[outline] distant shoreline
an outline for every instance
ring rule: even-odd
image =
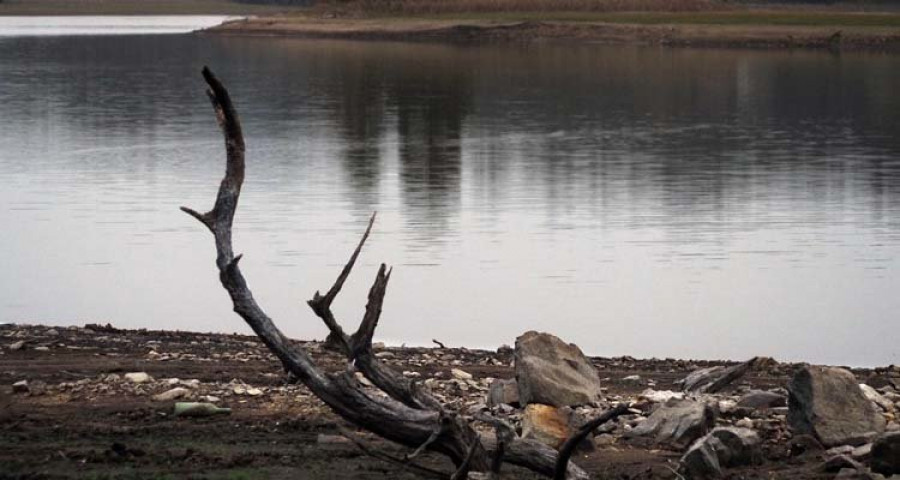
[[[597,43],[675,46],[682,47],[855,50],[900,52],[900,27],[868,27],[832,25],[763,25],[743,24],[727,25],[680,23],[625,23],[551,20],[545,21],[509,21],[485,19],[466,20],[414,18],[328,19],[283,16],[253,18],[230,22],[202,31],[205,34],[398,41],[479,42],[496,41],[575,41]]]
[[[849,9],[844,6],[818,7],[773,4],[764,9],[712,3],[712,9],[680,12],[658,11],[627,12],[619,11],[469,11],[434,13],[397,13],[369,11],[347,4],[325,4],[310,8],[243,3],[227,0],[88,0],[75,3],[65,0],[1,0],[0,16],[143,15],[228,15],[253,17],[203,30],[202,34],[398,41],[424,41],[461,43],[494,42],[571,41],[596,43],[721,48],[796,49],[817,49],[859,51],[900,52],[900,9],[876,12]]]

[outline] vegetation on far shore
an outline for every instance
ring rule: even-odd
[[[303,7],[304,0],[256,0],[252,2],[228,0],[0,0],[0,15],[153,15],[176,14],[274,15],[312,19],[323,18],[366,19],[409,18],[444,20],[509,22],[522,21],[593,22],[602,23],[653,25],[661,24],[819,26],[873,27],[900,27],[900,10],[884,3],[860,2],[833,4],[767,4],[763,7],[753,7],[738,3],[715,0],[348,0],[333,0],[320,2],[311,7]]]

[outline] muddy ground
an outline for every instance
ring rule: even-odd
[[[2,325],[0,329],[0,478],[221,478],[225,479],[288,478],[343,479],[418,478],[398,466],[367,457],[339,434],[338,425],[345,425],[303,387],[291,381],[255,337],[184,332],[119,330],[109,326],[65,327]],[[494,352],[462,349],[379,348],[379,358],[410,376],[436,379],[430,383],[436,394],[460,412],[480,408],[490,379],[513,377],[511,349]],[[678,478],[674,472],[681,452],[620,439],[572,459],[598,478]],[[592,358],[603,377],[609,399],[630,399],[646,389],[677,390],[674,383],[696,368],[719,363],[672,360],[640,360],[625,358]],[[732,478],[834,478],[820,469],[822,453],[793,446],[784,425],[761,418],[765,457],[763,464],[731,471]],[[210,400],[233,409],[231,414],[204,418],[176,418],[172,415],[173,401],[157,401],[152,396],[179,386],[190,392],[182,400]],[[732,388],[772,388],[785,385],[795,365],[773,363],[763,371],[754,371]],[[315,343],[299,342],[327,369],[345,368],[343,360]],[[877,387],[898,381],[892,369],[855,370],[857,377]],[[408,450],[370,436],[366,438],[379,448],[401,454]],[[422,461],[433,468],[449,470],[451,465],[433,454]],[[147,372],[154,380],[138,384],[124,377],[129,372]],[[527,472],[506,468],[504,478],[536,478]],[[452,379],[452,367],[472,374],[474,378],[463,382]],[[14,389],[12,384],[27,379],[28,387]],[[719,422],[734,422],[724,413]]]

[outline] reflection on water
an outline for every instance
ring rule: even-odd
[[[375,232],[337,307],[348,323],[357,321],[378,262],[396,266],[379,334],[386,342],[424,344],[435,338],[452,345],[496,346],[529,329],[552,331],[597,355],[726,358],[771,355],[781,359],[866,365],[899,362],[894,338],[900,222],[900,95],[893,87],[900,65],[896,56],[572,46],[482,47],[262,39],[137,36],[109,40],[101,37],[0,39],[0,172],[0,218],[6,262],[0,273],[0,320],[69,323],[108,321],[120,326],[245,331],[216,282],[211,238],[176,206],[209,207],[222,172],[222,142],[202,92],[199,68],[208,63],[228,83],[243,118],[248,142],[248,178],[236,224],[236,245],[258,298],[292,335],[323,338],[326,333],[301,302],[333,281],[373,210],[380,212]]]

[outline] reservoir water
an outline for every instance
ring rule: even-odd
[[[0,26],[0,322],[59,324],[111,323],[119,327],[247,332],[217,280],[211,235],[178,208],[181,204],[204,210],[211,206],[224,166],[224,148],[198,72],[208,64],[228,86],[242,118],[248,146],[247,178],[235,226],[235,245],[256,298],[290,336],[321,339],[328,333],[304,303],[317,290],[327,289],[354,247],[372,211],[379,211],[375,230],[335,308],[346,328],[356,328],[379,262],[394,266],[377,341],[494,348],[531,329],[551,332],[595,355],[613,356],[745,359],[755,355],[820,363],[863,365],[900,364],[900,92],[900,56],[865,53],[677,49],[569,44],[493,45],[473,46],[148,34],[140,30],[124,35],[4,35]]]

